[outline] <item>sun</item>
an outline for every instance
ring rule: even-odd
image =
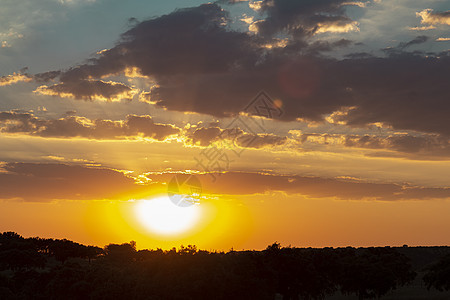
[[[200,216],[200,209],[199,205],[192,205],[187,207],[177,206],[166,196],[163,196],[148,200],[138,200],[135,206],[135,212],[137,219],[141,224],[144,227],[151,232],[162,235],[173,235],[182,233],[190,230],[198,223]]]

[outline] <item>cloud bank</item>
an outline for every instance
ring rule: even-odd
[[[280,120],[289,121],[299,119],[321,122],[329,115],[342,111],[347,111],[339,115],[339,122],[360,128],[380,121],[397,129],[412,130],[449,136],[450,128],[447,123],[449,107],[446,75],[450,65],[450,55],[446,53],[424,53],[419,51],[407,52],[412,46],[428,42],[428,37],[420,36],[386,52],[384,57],[356,54],[340,60],[322,55],[328,52],[352,44],[349,40],[327,41],[312,41],[310,37],[327,28],[344,28],[354,23],[346,14],[344,1],[279,1],[261,1],[260,11],[267,15],[255,25],[258,29],[256,34],[232,30],[226,26],[230,21],[228,13],[217,4],[205,4],[198,7],[181,9],[169,14],[139,23],[123,34],[121,39],[115,47],[104,51],[87,63],[65,70],[35,75],[35,79],[57,78],[61,83],[37,88],[38,93],[85,99],[116,100],[122,98],[129,99],[132,95],[132,88],[120,83],[105,82],[101,78],[124,73],[132,69],[147,77],[153,88],[140,98],[169,110],[202,113],[217,117],[236,116],[261,89],[266,90],[273,98],[281,101],[285,113]],[[442,23],[448,13],[434,13],[426,11]],[[284,43],[280,43],[279,34],[287,35]]]
[[[100,120],[91,120],[81,117],[73,116],[69,116],[59,119],[54,119],[48,120],[40,119],[29,113],[7,112],[0,112],[0,132],[5,133],[18,133],[49,138],[74,138],[76,137],[94,139],[119,139],[143,137],[161,141],[169,137],[180,133],[180,129],[170,124],[162,124],[154,123],[153,119],[149,116],[143,116],[129,115],[126,120],[122,121]]]
[[[152,181],[142,182],[142,177],[134,178],[119,171],[102,167],[93,167],[77,165],[30,163],[3,163],[0,168],[0,199],[20,200],[44,202],[55,200],[121,200],[138,199],[166,191],[168,186],[164,184],[169,182],[176,173],[147,173],[143,176]],[[201,182],[204,194],[213,195],[242,195],[261,194],[273,192],[283,192],[289,194],[297,194],[313,198],[334,198],[344,200],[375,200],[379,201],[445,199],[450,198],[450,188],[431,188],[390,183],[372,183],[350,178],[331,178],[278,175],[274,174],[228,172],[221,174],[216,173],[217,181],[213,182],[208,174],[196,174]]]

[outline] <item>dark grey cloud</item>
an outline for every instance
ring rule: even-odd
[[[139,136],[150,138],[161,141],[172,135],[180,134],[180,129],[172,125],[154,123],[153,119],[149,116],[143,116],[129,115],[125,121],[95,120],[94,121],[79,117],[69,115],[63,118],[59,119],[46,120],[40,119],[29,113],[5,112],[0,112],[0,132],[5,133],[18,133],[44,137],[71,138],[77,137],[93,139],[114,139],[135,138]]]
[[[52,164],[16,163],[5,163],[0,168],[0,199],[18,199],[28,201],[32,201],[45,202],[55,200],[112,200],[117,199],[119,200],[128,199],[136,194],[145,193],[145,187],[136,184],[134,179],[127,177],[122,173],[118,171],[100,167],[89,167],[78,165]]]
[[[122,83],[112,82],[107,82],[100,80],[76,80],[56,84],[49,86],[40,86],[35,92],[43,95],[47,95],[63,97],[68,97],[85,100],[102,100],[107,101],[123,99],[130,100],[133,98],[133,89]]]
[[[301,38],[305,36],[311,36],[325,26],[345,27],[353,22],[349,17],[345,15],[345,11],[342,6],[345,0],[308,0],[304,1],[286,0],[262,0],[260,11],[267,14],[267,18],[256,24],[258,30],[261,34],[271,36],[281,32],[287,32],[297,38]]]
[[[407,42],[400,42],[397,46],[393,47],[389,47],[382,49],[381,50],[385,52],[387,55],[392,57],[405,55],[404,54],[404,50],[409,47],[416,45],[419,45],[425,43],[429,41],[429,37],[424,35],[420,35],[411,40]],[[421,51],[417,50],[412,53],[416,53],[418,55],[423,55],[425,54]],[[434,53],[430,54],[434,56]]]
[[[283,137],[271,134],[256,134],[248,133],[238,128],[224,129],[216,127],[203,127],[194,130],[193,132],[187,134],[187,141],[193,144],[193,145],[208,146],[215,142],[223,142],[230,145],[246,148],[252,148],[259,149],[265,147],[271,147],[283,145],[288,141],[287,137]]]
[[[170,110],[202,113],[220,117],[237,115],[256,94],[263,89],[275,99],[281,100],[285,112],[280,119],[287,121],[301,119],[320,122],[328,115],[342,110],[346,113],[335,114],[334,118],[351,126],[363,127],[380,121],[394,128],[449,135],[448,116],[449,110],[447,73],[450,67],[450,56],[448,52],[437,54],[405,52],[409,47],[427,41],[423,36],[402,44],[382,58],[364,54],[355,54],[339,60],[323,56],[323,52],[350,45],[352,41],[344,40],[333,42],[311,42],[308,38],[307,29],[315,32],[322,26],[331,26],[336,22],[350,22],[343,8],[344,1],[321,0],[313,1],[264,0],[262,4],[262,11],[267,14],[267,18],[258,23],[264,33],[252,34],[230,30],[225,24],[229,22],[227,13],[216,4],[207,4],[197,7],[178,10],[170,14],[139,23],[124,34],[116,46],[100,54],[87,63],[62,72],[59,77],[60,83],[52,87],[40,88],[51,93],[67,93],[75,97],[87,99],[97,91],[92,85],[97,85],[102,77],[122,73],[128,68],[136,68],[156,84],[143,98]],[[276,42],[271,33],[275,33],[285,31],[292,35],[302,35],[290,39],[285,47],[266,47]],[[113,92],[106,87],[96,94],[106,98],[129,91],[127,86],[116,85]],[[91,78],[98,80],[85,82]],[[56,74],[41,77],[51,77]]]
[[[418,36],[410,41],[405,43],[401,43],[400,42],[399,47],[403,49],[409,47],[413,45],[417,45],[422,44],[428,41],[429,39],[429,37],[424,35],[420,35],[422,36]]]
[[[207,128],[199,128],[190,134],[188,134],[188,141],[195,145],[206,146],[204,147],[208,146],[216,140],[221,133],[222,131],[220,128],[216,127],[211,127]]]
[[[340,40],[333,42],[319,40],[308,45],[308,47],[304,50],[305,54],[312,55],[318,55],[324,52],[327,52],[335,50],[341,48],[347,47],[353,44],[353,42],[349,40],[345,39],[340,39]]]
[[[43,137],[60,138],[74,138],[79,137],[93,139],[119,139],[143,137],[150,138],[161,141],[173,135],[182,135],[181,129],[173,125],[154,123],[153,119],[149,116],[144,116],[128,115],[125,121],[98,120],[90,120],[86,118],[74,116],[75,112],[68,112],[64,118],[58,119],[39,119],[32,114],[27,112],[0,112],[0,133],[24,134]],[[259,149],[265,147],[271,147],[285,144],[287,141],[287,137],[282,137],[271,134],[256,134],[248,133],[238,128],[226,129],[221,129],[217,127],[202,127],[184,133],[188,144],[206,147],[215,142],[223,141],[227,143],[232,143],[234,146]]]
[[[10,199],[42,202],[56,200],[108,200],[141,199],[162,191],[166,189],[165,183],[169,182],[175,174],[171,173],[145,173],[147,177],[152,180],[148,185],[137,184],[134,178],[125,175],[121,172],[103,167],[91,167],[79,165],[32,163],[16,163],[2,163],[0,174],[0,199]],[[381,183],[374,183],[353,179],[294,176],[253,173],[228,172],[221,174],[215,174],[217,179],[214,183],[209,174],[200,174],[196,175],[201,181],[204,193],[224,195],[245,195],[279,191],[289,194],[299,194],[315,198],[323,198],[327,197],[345,200],[362,200],[366,199],[382,201],[409,200],[446,199],[450,198],[450,187],[434,188],[415,186],[405,184]]]
[[[42,127],[45,122],[38,119],[29,113],[19,112],[0,112],[0,120],[1,132],[14,133],[22,133],[27,132],[25,133],[33,132],[37,130]]]
[[[354,52],[345,55],[345,58],[350,59],[363,59],[374,58],[374,55],[366,52]]]
[[[375,149],[393,151],[397,152],[397,157],[403,157],[411,159],[432,160],[437,160],[441,159],[446,160],[450,157],[450,139],[436,134],[430,134],[415,136],[408,134],[394,134],[389,136],[369,135],[340,134],[318,133],[306,133],[297,135],[295,139],[301,143],[308,143],[342,145],[346,147],[351,147],[367,149]],[[377,155],[382,157],[382,152]],[[390,155],[386,151],[385,156]],[[373,153],[369,153],[366,155],[373,155]]]
[[[350,135],[345,136],[345,146],[350,147],[354,147],[374,149],[383,149],[401,152],[423,159],[429,158],[433,159],[442,158],[450,158],[450,139],[437,135],[417,136],[405,135],[401,135],[395,135],[387,137],[382,137],[371,135],[358,136]]]
[[[345,200],[360,200],[367,199],[384,201],[405,200],[418,199],[416,200],[437,199],[445,199],[450,198],[450,188],[430,188],[410,185],[406,184],[382,183],[375,183],[354,179],[347,179],[315,177],[293,176],[268,174],[237,172],[229,172],[221,174],[214,174],[217,180],[212,182],[210,174],[195,175],[201,180],[204,193],[231,195],[241,195],[262,193],[274,191],[279,191],[291,194],[301,194],[309,197],[318,198],[330,197]],[[146,175],[155,182],[168,182],[174,174],[167,173],[165,174],[152,174]]]
[[[107,75],[119,73],[129,66],[137,66],[144,75],[161,79],[167,76],[175,76],[181,74],[197,74],[221,72],[227,71],[231,68],[239,68],[255,64],[258,59],[258,54],[255,50],[258,40],[245,33],[226,30],[226,23],[229,15],[216,4],[205,4],[198,7],[177,10],[170,14],[142,22],[123,34],[121,40],[117,46],[102,53],[99,58],[91,60],[91,64],[82,65],[71,69],[63,73],[60,78],[62,82],[84,79],[90,76],[97,78]]]
[[[63,71],[50,71],[48,72],[40,73],[33,75],[33,77],[35,81],[40,83],[43,82],[47,82],[56,78],[60,76],[62,72]]]
[[[346,60],[338,63],[343,79],[348,81],[348,85],[351,90],[350,96],[354,99],[354,107],[339,119],[353,126],[364,126],[368,124],[379,122],[391,125],[396,129],[407,129],[446,135],[450,135],[450,128],[447,124],[448,114],[450,107],[445,73],[450,67],[450,56],[440,57],[426,57],[408,54],[403,54],[392,57],[355,60]]]
[[[192,111],[209,114],[220,117],[237,114],[261,89],[266,90],[273,98],[282,100],[284,113],[282,117],[285,121],[300,118],[321,122],[326,115],[345,108],[352,108],[346,113],[341,115],[338,119],[352,126],[363,127],[380,121],[397,129],[405,129],[449,135],[448,116],[450,109],[446,74],[450,66],[450,56],[440,57],[427,57],[405,54],[382,58],[368,58],[337,60],[316,57],[294,56],[286,58],[283,54],[284,50],[275,51],[265,62],[253,68],[211,75],[202,74],[164,83],[151,91],[150,96],[160,106],[179,111]]]

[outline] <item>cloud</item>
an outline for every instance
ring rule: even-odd
[[[33,79],[38,83],[47,82],[56,78],[60,76],[62,72],[63,71],[50,71],[48,72],[40,73],[33,75]]]
[[[51,86],[42,86],[35,91],[41,94],[48,94],[87,100],[93,99],[112,100],[122,97],[131,98],[133,90],[121,83],[105,82],[99,79],[109,76],[121,74],[130,75],[129,69],[151,80],[157,79],[158,83],[164,81],[164,77],[191,74],[198,74],[227,71],[230,67],[235,68],[243,68],[256,63],[259,57],[256,44],[256,38],[251,38],[245,33],[226,30],[227,13],[215,4],[206,4],[195,8],[180,9],[170,14],[139,23],[134,27],[122,35],[122,39],[116,47],[101,52],[98,58],[91,59],[90,63],[81,65],[65,71],[57,71],[37,74],[35,79],[43,81],[59,77],[61,83]]]
[[[341,8],[349,2],[341,0],[298,1],[274,0],[263,0],[259,5],[259,11],[266,13],[267,17],[261,22],[257,23],[258,31],[260,34],[272,36],[280,32],[287,32],[297,38],[302,38],[316,33],[327,32],[340,32],[357,31],[357,23],[353,21],[345,15],[345,10]]]
[[[28,82],[32,80],[32,77],[27,74],[14,73],[11,75],[1,76],[0,79],[0,86],[4,86],[9,85],[20,82]]]
[[[430,37],[422,35],[421,36],[417,36],[417,37],[413,39],[408,42],[406,42],[400,43],[398,47],[402,49],[404,49],[413,45],[417,45],[422,44],[428,41]]]
[[[162,141],[169,137],[179,133],[180,129],[172,125],[155,123],[150,116],[143,116],[129,115],[125,121],[97,120],[93,121],[85,118],[69,115],[63,118],[55,120],[47,120],[39,119],[29,113],[5,112],[0,112],[0,132],[5,133],[17,133],[43,137],[62,138],[72,138],[76,137],[92,139],[116,139],[135,138],[142,137]]]
[[[78,80],[65,82],[49,86],[44,85],[37,88],[35,92],[42,95],[47,95],[71,98],[86,100],[115,101],[119,101],[123,99],[127,100],[131,100],[136,92],[132,89],[124,84],[111,81],[107,82],[100,80]]]
[[[102,76],[119,73],[130,67],[137,67],[142,74],[152,77],[157,76],[184,74],[191,74],[226,71],[232,65],[237,68],[256,62],[257,56],[254,52],[255,41],[245,33],[226,30],[227,13],[215,4],[206,4],[193,8],[180,9],[170,14],[146,21],[140,23],[122,35],[122,39],[119,45],[102,53],[98,60],[92,60],[93,64],[79,66],[64,73],[61,77],[62,81],[71,81],[77,79],[84,79],[90,76],[97,78]]]
[[[422,26],[412,27],[408,27],[409,30],[416,31],[424,31],[429,30],[436,29],[436,27],[432,25],[428,25],[430,26]]]
[[[90,0],[42,0],[38,1],[30,0],[22,0],[19,6],[15,1],[2,1],[2,8],[0,12],[0,45],[7,47],[14,47],[17,54],[26,55],[39,55],[35,50],[36,41],[45,33],[40,30],[54,26],[51,31],[50,35],[59,30],[57,26],[62,26],[68,21],[75,11],[79,11],[82,5],[70,5],[70,11],[68,5],[60,5],[60,3],[82,4],[94,2]],[[45,51],[38,51],[46,54],[41,57],[45,59],[50,55]],[[47,39],[40,41],[48,43],[48,32],[45,34]],[[30,52],[23,52],[25,47],[29,48]],[[8,55],[8,60],[13,59],[14,55]],[[58,25],[53,25],[59,21]]]
[[[352,126],[363,127],[376,122],[382,122],[390,125],[397,129],[406,129],[450,135],[447,119],[448,110],[446,72],[450,66],[450,57],[424,57],[401,52],[392,53],[391,57],[381,58],[371,57],[348,59],[339,61],[323,58],[300,56],[288,57],[289,46],[283,49],[274,50],[272,55],[264,62],[255,67],[237,71],[231,70],[225,73],[191,75],[164,82],[150,92],[150,98],[160,106],[173,110],[198,112],[220,117],[235,115],[263,88],[275,99],[282,99],[284,112],[282,119],[291,121],[300,118],[315,121],[322,121],[327,115],[347,107],[353,108],[341,117],[341,121]]]
[[[250,0],[225,0],[223,1],[219,1],[219,3],[223,2],[231,4],[235,4],[243,2],[247,2]]]
[[[299,194],[313,198],[323,198],[328,197],[346,200],[376,200],[380,201],[442,199],[450,198],[450,188],[431,188],[390,183],[378,183],[366,182],[361,180],[344,178],[329,178],[296,176],[265,174],[257,173],[228,172],[220,174],[214,174],[217,179],[214,183],[211,179],[211,174],[196,174],[202,184],[203,191],[206,193],[222,195],[236,195],[261,194],[267,192],[280,191],[289,194]],[[174,174],[167,173],[163,174],[146,174],[154,182],[168,182]]]
[[[351,2],[344,2],[340,5],[346,6],[344,5],[348,5],[357,6],[362,8],[366,7],[369,2],[365,2],[355,1],[354,2],[350,1]]]
[[[393,135],[386,137],[382,137],[371,135],[358,136],[352,135],[344,136],[344,145],[348,147],[354,147],[374,149],[386,149],[415,155],[422,158],[429,157],[435,157],[450,158],[450,139],[439,136],[427,135],[429,136],[414,136],[401,134],[403,135]]]
[[[402,134],[398,133],[385,136],[370,134],[356,135],[358,134],[342,134],[320,133],[303,133],[300,131],[292,130],[288,132],[292,135],[292,140],[298,141],[306,150],[311,144],[322,145],[331,145],[335,149],[339,146],[375,150],[387,150],[383,152],[374,153],[370,152],[364,154],[368,156],[393,156],[392,150],[396,152],[395,157],[402,157],[410,159],[427,160],[448,160],[450,157],[450,139],[439,135],[426,134],[418,136],[407,134]],[[314,150],[319,151],[319,149]]]
[[[125,124],[125,130],[128,134],[141,135],[145,137],[150,137],[157,140],[163,140],[172,135],[179,133],[179,129],[172,125],[162,124],[155,124],[150,116],[143,116],[129,115]]]
[[[169,181],[176,173],[148,173],[134,178],[119,171],[102,167],[93,167],[78,165],[31,163],[19,163],[3,163],[0,169],[0,199],[9,199],[45,202],[55,200],[127,200],[147,197],[156,193],[164,192],[166,187],[164,183]],[[204,193],[215,195],[238,195],[261,194],[268,192],[280,191],[289,194],[299,194],[313,198],[335,198],[345,200],[376,200],[380,201],[411,200],[444,199],[450,198],[450,188],[438,188],[422,187],[389,183],[372,183],[350,178],[331,178],[277,175],[254,173],[228,172],[220,174],[215,174],[218,180],[212,183],[211,174],[199,174],[195,175],[200,179]]]
[[[450,38],[449,38],[440,37],[435,40],[437,41],[450,41]]]
[[[253,148],[257,149],[269,147],[273,147],[283,145],[288,141],[287,137],[282,137],[272,134],[254,134],[245,132],[239,128],[225,129],[221,129],[217,127],[204,127],[195,129],[195,131],[187,134],[187,141],[192,144],[206,147],[216,142],[224,144],[224,147],[228,146],[232,147],[236,146],[244,148]]]
[[[263,1],[249,1],[249,7],[255,11],[257,11],[261,10]]]
[[[208,114],[219,118],[238,115],[263,88],[272,98],[282,101],[284,113],[280,119],[286,121],[301,119],[321,123],[331,114],[344,111],[339,117],[341,123],[356,127],[364,127],[377,122],[388,124],[394,128],[446,135],[450,134],[447,112],[449,108],[446,74],[450,66],[450,53],[437,54],[405,51],[415,45],[420,45],[428,39],[423,35],[385,51],[386,56],[378,57],[357,53],[340,60],[324,56],[324,52],[348,46],[352,41],[346,43],[310,40],[311,35],[321,29],[319,24],[353,24],[342,7],[343,1],[288,1],[261,1],[261,10],[268,16],[256,25],[261,31],[256,34],[231,30],[226,26],[229,21],[227,12],[216,4],[207,4],[192,8],[181,9],[169,14],[139,23],[123,34],[116,46],[101,53],[89,62],[65,71],[40,76],[45,79],[57,76],[62,83],[47,87],[41,87],[42,93],[68,95],[85,99],[105,99],[130,92],[130,88],[123,85],[111,85],[100,80],[111,75],[123,74],[128,70],[135,70],[150,81],[152,88],[141,95],[141,99],[168,110]],[[280,38],[271,36],[284,31],[291,36],[281,47],[266,47],[278,42]]]
[[[90,167],[78,165],[52,164],[30,163],[4,163],[0,169],[0,199],[19,199],[27,201],[34,201],[45,202],[55,200],[59,200],[127,200],[140,193],[145,193],[145,187],[136,184],[134,179],[127,177],[121,172],[105,168],[97,167]]]
[[[104,140],[134,139],[143,138],[163,141],[172,137],[184,138],[186,145],[193,145],[205,147],[215,144],[220,147],[263,149],[277,148],[281,145],[284,150],[287,146],[290,151],[303,151],[301,147],[309,143],[325,145],[330,144],[356,148],[388,150],[397,152],[405,157],[415,159],[445,159],[450,157],[450,142],[448,138],[438,135],[430,135],[414,136],[406,134],[394,134],[387,136],[343,134],[303,133],[290,130],[291,137],[281,136],[273,134],[247,132],[237,127],[223,129],[215,126],[203,127],[192,127],[184,131],[174,125],[155,123],[150,116],[145,116],[128,115],[126,120],[116,121],[96,119],[92,120],[82,117],[74,116],[75,112],[67,112],[65,117],[58,119],[39,119],[30,112],[0,112],[0,132],[6,134],[22,134],[47,138],[82,138]]]
[[[394,47],[390,46],[385,48],[381,50],[391,57],[396,57],[408,55],[412,55],[409,53],[405,52],[406,49],[413,46],[418,45],[420,45],[426,43],[429,39],[429,37],[424,35],[420,35],[411,40],[407,42],[401,42],[396,46]],[[419,58],[424,53],[420,51],[415,51],[413,55],[417,55]]]
[[[93,3],[97,1],[95,0],[58,0],[58,2],[64,5],[70,5],[82,3]]]
[[[154,123],[153,119],[149,116],[128,115],[126,119],[122,121],[100,120],[102,119],[92,120],[82,117],[74,116],[75,112],[67,112],[65,118],[55,119],[39,119],[30,113],[24,112],[13,112],[0,112],[0,132],[7,134],[23,134],[48,138],[70,138],[107,139],[111,140],[145,138],[163,141],[168,138],[177,136],[185,138],[187,145],[194,145],[206,147],[216,142],[222,142],[229,146],[233,146],[258,149],[283,145],[288,141],[287,137],[282,137],[271,134],[259,134],[246,132],[238,128],[226,129],[221,129],[217,127],[208,127],[194,128],[185,132],[173,125],[167,124]]]
[[[106,139],[130,139],[142,137],[162,141],[173,136],[184,137],[188,145],[194,145],[206,147],[216,142],[223,142],[228,145],[233,146],[259,149],[266,147],[273,147],[283,145],[288,141],[287,137],[282,137],[271,134],[258,134],[248,133],[238,128],[226,129],[221,129],[217,127],[206,127],[196,128],[190,131],[183,133],[180,128],[170,124],[164,124],[154,123],[153,119],[149,116],[144,116],[128,115],[126,120],[122,121],[100,120],[102,119],[92,120],[82,117],[74,116],[75,112],[67,112],[66,117],[59,119],[39,119],[29,112],[0,112],[0,132],[8,134],[25,134],[35,136],[55,138],[71,138]]]
[[[420,12],[416,12],[416,16],[422,18],[421,23],[424,24],[430,24],[435,25],[439,24],[450,25],[450,11],[442,12],[434,12],[433,9],[425,9]]]
[[[199,128],[197,129],[192,133],[188,135],[188,141],[195,145],[205,146],[205,147],[209,146],[212,142],[216,140],[222,132],[221,128],[215,127],[210,127],[208,128]]]
[[[11,48],[13,42],[24,37],[24,35],[15,31],[15,29],[11,27],[7,30],[2,32],[1,30],[3,24],[0,24],[0,40],[1,48]]]
[[[319,23],[317,24],[317,28],[315,32],[316,33],[323,33],[328,32],[339,33],[343,33],[353,31],[359,31],[358,27],[359,23],[355,21],[349,23],[346,19],[343,23],[340,19],[340,21],[324,23],[325,24]]]

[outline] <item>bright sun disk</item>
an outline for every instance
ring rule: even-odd
[[[138,201],[135,207],[135,211],[138,221],[148,230],[154,233],[165,235],[169,235],[178,234],[192,229],[196,224],[200,216],[200,208],[198,205],[194,205],[186,207],[181,207],[176,205],[166,196],[164,197],[160,197],[149,200],[142,200]]]

